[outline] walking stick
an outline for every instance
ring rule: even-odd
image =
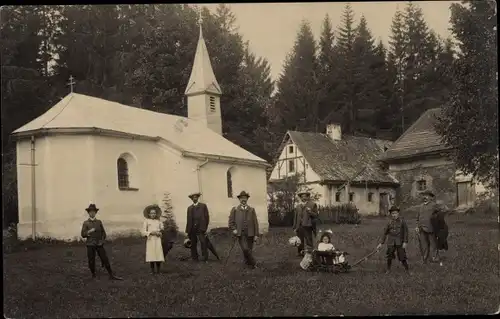
[[[379,249],[376,249],[370,253],[356,262],[351,266],[351,268],[356,266],[361,263],[367,260],[373,255],[380,251]]]
[[[424,253],[421,241],[420,234],[420,229],[419,227],[416,231],[417,238],[419,249],[421,256],[422,260],[424,260]]]
[[[236,237],[234,237],[233,242],[227,255],[226,258],[224,265],[224,269],[227,264],[229,258],[234,247],[236,243]]]

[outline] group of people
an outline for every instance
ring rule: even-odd
[[[435,194],[428,190],[421,193],[423,198],[423,202],[417,213],[416,220],[416,229],[420,252],[424,264],[428,263],[430,254],[432,257],[431,262],[438,262],[442,263],[439,259],[439,250],[448,250],[448,244],[447,242],[448,230],[444,217],[446,212],[435,202]],[[335,248],[331,241],[331,233],[323,233],[315,249],[313,240],[316,236],[316,228],[318,217],[318,205],[312,201],[308,192],[302,192],[298,194],[302,202],[296,207],[294,219],[293,228],[298,238],[298,244],[299,254],[304,257],[302,264],[309,265],[312,261],[312,253],[315,251],[334,251]],[[383,245],[387,243],[386,258],[386,272],[390,273],[392,261],[397,257],[407,272],[409,268],[407,259],[406,250],[409,235],[408,226],[404,218],[400,217],[400,209],[396,206],[391,206],[389,210],[391,217],[385,226],[383,232],[376,249],[380,250]]]
[[[431,191],[422,192],[424,200],[416,218],[419,247],[424,264],[428,262],[429,257],[432,253],[432,261],[439,261],[439,250],[447,250],[447,234],[448,230],[444,218],[444,212],[434,200],[435,196]],[[309,192],[302,192],[297,195],[302,199],[295,209],[293,228],[299,243],[298,247],[299,253],[305,259],[310,259],[313,251],[335,251],[332,241],[331,232],[323,232],[316,248],[313,240],[317,237],[318,205],[312,200]],[[238,242],[242,251],[245,265],[252,269],[256,267],[256,261],[253,255],[253,246],[259,235],[259,227],[257,215],[255,209],[248,205],[249,194],[243,190],[237,197],[241,203],[232,208],[229,215],[228,226],[232,234]],[[185,246],[191,248],[191,257],[193,261],[199,261],[198,248],[198,242],[201,247],[202,261],[208,261],[208,249],[219,258],[207,235],[210,216],[207,205],[199,201],[201,193],[197,192],[189,195],[193,203],[187,208],[187,220],[185,232],[186,237]],[[150,205],[144,210],[145,220],[143,224],[142,233],[146,240],[146,262],[150,264],[152,274],[160,273],[161,263],[165,261],[165,256],[172,247],[172,243],[167,243],[168,247],[164,247],[162,236],[164,228],[163,224],[160,220],[161,210],[157,205]],[[112,272],[110,263],[103,245],[106,238],[106,233],[102,222],[95,217],[99,210],[95,204],[90,204],[86,209],[90,218],[82,223],[81,237],[86,238],[88,265],[94,279],[96,275],[95,262],[96,253],[100,258],[103,266],[108,272],[110,279],[115,280],[123,280]],[[397,257],[407,271],[409,270],[406,253],[406,248],[408,244],[408,227],[405,219],[400,216],[400,209],[393,205],[390,209],[391,218],[384,228],[377,250],[387,243],[386,259],[387,263],[387,272],[391,270],[392,261]]]
[[[241,203],[232,208],[229,215],[228,227],[232,234],[238,242],[243,254],[245,265],[252,269],[256,267],[256,262],[253,256],[253,246],[259,235],[259,226],[258,219],[255,209],[248,205],[249,193],[242,191],[237,197]],[[204,203],[198,201],[202,193],[196,192],[187,196],[194,202],[187,209],[187,220],[185,232],[187,239],[184,245],[191,248],[191,257],[193,261],[199,261],[198,248],[198,242],[201,248],[202,261],[208,261],[208,250],[210,250],[220,259],[207,235],[207,231],[210,220],[208,206]],[[145,261],[150,264],[151,271],[154,275],[160,273],[161,265],[165,260],[165,256],[171,248],[172,243],[163,241],[164,223],[160,220],[161,210],[157,205],[149,205],[144,211],[144,219],[142,234],[146,239],[146,246]],[[82,223],[81,236],[86,239],[88,266],[92,275],[92,279],[96,277],[95,257],[97,253],[100,258],[103,266],[108,272],[110,279],[115,280],[122,280],[122,278],[115,275],[112,270],[104,246],[106,235],[103,223],[95,217],[99,210],[94,203],[85,208],[90,217]]]

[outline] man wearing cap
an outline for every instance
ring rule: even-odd
[[[301,240],[301,246],[299,246],[299,254],[301,254],[301,250],[304,250],[304,252],[312,252],[313,248],[313,232],[315,232],[315,228],[316,220],[318,216],[318,208],[316,204],[310,198],[310,192],[301,192],[297,194],[301,199],[302,202],[296,207],[295,212],[293,227],[294,231]]]
[[[436,236],[434,232],[432,220],[440,211],[439,205],[435,201],[435,194],[429,190],[420,193],[423,197],[423,202],[418,211],[416,221],[417,226],[416,229],[418,236],[419,244],[423,262],[425,265],[428,261],[429,256],[432,251],[432,261],[438,261],[438,254]]]
[[[236,197],[241,201],[239,205],[232,208],[229,217],[228,226],[233,235],[237,237],[241,249],[243,253],[245,264],[251,268],[255,268],[256,262],[253,256],[253,245],[259,234],[259,228],[257,216],[255,209],[247,204],[247,202],[250,196],[247,192],[243,191]]]
[[[109,260],[104,247],[104,243],[106,238],[106,233],[102,221],[95,217],[99,210],[95,204],[90,204],[86,210],[90,218],[86,220],[83,223],[81,231],[81,237],[86,239],[88,265],[92,275],[92,278],[96,278],[95,260],[96,254],[98,255],[101,260],[103,266],[107,271],[111,280],[123,280],[114,274],[111,268]]]
[[[198,256],[197,243],[200,242],[203,262],[208,260],[207,240],[207,236],[206,232],[209,224],[209,213],[207,205],[198,201],[201,193],[197,192],[189,195],[189,197],[194,203],[187,208],[187,219],[186,230],[185,232],[191,242],[191,257],[194,261],[198,261]]]

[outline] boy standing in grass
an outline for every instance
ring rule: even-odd
[[[95,204],[90,204],[86,210],[89,215],[89,219],[83,222],[81,233],[82,237],[87,239],[86,242],[87,249],[88,265],[92,274],[92,278],[96,278],[95,261],[96,252],[97,253],[108,273],[111,280],[122,280],[122,278],[115,276],[112,271],[106,252],[103,246],[106,237],[106,233],[103,225],[101,221],[95,218],[96,215],[99,209],[97,208]]]
[[[392,206],[389,211],[391,215],[391,219],[384,229],[380,242],[376,249],[380,249],[387,239],[387,250],[386,254],[387,264],[386,274],[390,272],[391,266],[396,253],[400,262],[408,273],[409,267],[407,262],[406,249],[405,251],[408,241],[408,227],[406,222],[399,214],[400,210],[397,206]]]

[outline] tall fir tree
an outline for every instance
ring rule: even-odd
[[[273,104],[276,128],[278,134],[282,135],[287,130],[318,131],[319,127],[318,107],[321,95],[318,86],[318,67],[316,55],[316,45],[312,31],[309,22],[303,21],[300,27],[292,52],[288,54],[282,73],[278,81],[278,90]]]
[[[356,30],[354,24],[354,13],[350,4],[347,3],[342,14],[342,21],[337,33],[337,41],[335,45],[335,51],[337,52],[338,62],[334,71],[338,78],[338,84],[334,94],[337,105],[326,118],[327,121],[339,122],[342,126],[343,131],[347,133],[352,133],[355,131],[356,119],[356,105],[354,87],[354,69],[353,48],[356,34]]]

